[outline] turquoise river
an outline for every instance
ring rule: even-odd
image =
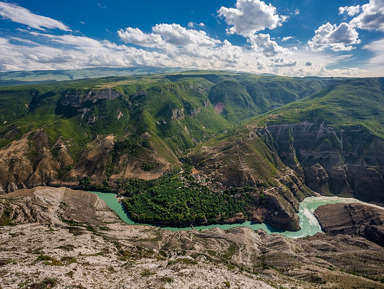
[[[265,224],[266,223],[258,224],[252,223],[248,221],[240,224],[215,224],[211,225],[181,228],[179,227],[173,227],[161,226],[163,229],[175,231],[184,230],[202,230],[217,227],[225,230],[230,228],[246,226],[256,230],[261,229],[269,233],[277,233],[290,238],[300,238],[313,235],[319,232],[322,232],[318,221],[314,215],[314,211],[320,206],[328,204],[343,203],[360,203],[371,206],[378,207],[352,198],[330,197],[320,196],[322,197],[309,197],[303,200],[300,204],[298,215],[300,222],[301,230],[295,232],[289,231],[283,231],[275,229]],[[127,224],[134,224],[149,225],[145,224],[137,223],[131,219],[120,202],[116,199],[116,194],[110,193],[92,192],[98,195],[98,197],[104,200],[111,209],[115,211],[120,218]]]

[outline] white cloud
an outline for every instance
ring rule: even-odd
[[[201,69],[228,70],[256,73],[273,73],[281,75],[296,76],[316,75],[321,76],[337,76],[360,72],[355,69],[326,70],[327,65],[337,65],[350,56],[332,56],[321,52],[314,54],[302,49],[289,50],[278,45],[268,34],[248,35],[249,45],[240,46],[234,45],[227,40],[220,41],[210,36],[204,31],[182,27],[178,24],[159,24],[153,27],[151,31],[146,33],[137,28],[128,28],[117,32],[121,39],[128,44],[121,45],[105,40],[98,40],[83,36],[78,36],[67,33],[60,33],[64,35],[55,35],[45,32],[43,28],[49,28],[48,24],[39,26],[41,31],[22,29],[18,29],[18,37],[6,36],[0,37],[0,71],[25,70],[72,69],[101,66],[116,67],[148,66],[161,67],[177,67]],[[313,64],[308,66],[308,59]],[[195,27],[203,25],[194,24]]]
[[[335,23],[335,25],[331,25],[330,23],[326,23],[318,28],[315,32],[315,36],[308,43],[310,47],[313,51],[321,51],[329,47],[331,49],[334,51],[349,51],[355,48],[351,45],[358,44],[361,42],[358,37],[358,32],[351,26],[347,23],[341,23],[338,27]]]
[[[124,45],[118,45],[109,41],[100,41],[83,36],[65,35],[55,35],[25,31],[26,38],[10,39],[0,38],[0,70],[4,71],[19,70],[72,69],[101,66],[116,67],[148,66],[161,67],[177,67],[201,69],[228,70],[256,73],[271,73],[290,76],[305,76],[309,75],[326,76],[341,76],[350,75],[361,71],[350,69],[327,70],[325,66],[337,64],[347,59],[351,55],[332,56],[321,52],[314,54],[309,51],[302,50],[278,53],[274,56],[267,56],[275,54],[265,52],[281,49],[272,46],[272,50],[267,45],[263,48],[232,45],[229,41],[225,40],[214,46],[201,46],[197,43],[184,46],[177,46],[167,43],[163,46],[155,50]],[[268,35],[261,35],[258,41],[263,44],[274,43]],[[305,65],[310,58],[311,66]]]
[[[116,44],[108,41],[99,41],[91,38],[69,35],[58,36],[41,33],[29,34],[29,37],[35,37],[35,41],[20,38],[19,41],[11,41],[10,39],[0,38],[0,71],[25,70],[72,69],[101,66],[116,67],[148,66],[161,67],[179,67],[201,69],[228,70],[241,71],[253,73],[272,73],[290,76],[305,76],[309,75],[326,76],[340,76],[353,75],[362,72],[356,69],[347,69],[327,70],[326,66],[336,64],[351,56],[331,56],[322,52],[314,54],[308,51],[299,50],[289,54],[281,53],[276,57],[269,57],[258,51],[235,45],[226,40],[214,47],[208,46],[190,45],[176,49],[172,46],[167,45],[156,51]],[[309,58],[312,63],[311,67],[305,65]],[[24,41],[25,45],[19,43]]]
[[[350,24],[355,27],[362,29],[371,30],[377,30],[384,31],[384,0],[370,0],[369,3],[362,6],[362,13],[357,16],[351,20]]]
[[[353,16],[359,13],[361,8],[360,5],[355,5],[357,6],[349,6],[339,7],[339,14],[346,14],[350,16]]]
[[[202,28],[206,26],[204,25],[206,24],[202,23],[188,22],[188,27],[191,28],[195,28],[197,25],[197,27],[201,27]]]
[[[284,42],[294,38],[295,37],[289,36],[285,37],[283,37],[282,40]]]
[[[379,75],[383,76],[384,56],[384,39],[382,39],[370,43],[364,46],[363,45],[363,49],[366,49],[372,52],[374,56],[370,58],[368,62],[365,66],[365,68],[369,70],[371,72],[372,76],[376,76]]]
[[[175,45],[179,45],[184,46],[192,44],[197,44],[203,46],[213,46],[221,42],[208,36],[205,31],[199,31],[192,29],[187,29],[183,27],[178,24],[158,24],[152,28],[153,33],[161,36],[167,43]]]
[[[277,44],[275,41],[271,40],[270,36],[269,34],[265,34],[259,33],[261,34],[254,35],[249,37],[249,42],[251,42],[254,49],[259,52],[263,53],[265,56],[270,57],[276,56],[278,54],[285,52],[287,52],[287,50]]]
[[[124,30],[120,30],[118,31],[118,35],[124,42],[133,44],[145,47],[156,47],[165,45],[165,42],[160,35],[155,34],[151,33],[145,33],[140,30],[141,29],[128,27]]]
[[[176,46],[186,46],[190,45],[209,46],[214,46],[222,42],[208,36],[205,31],[200,31],[193,29],[187,29],[177,24],[158,24],[152,28],[152,33],[145,33],[140,30],[141,29],[128,27],[124,30],[119,30],[118,35],[124,42],[139,45],[145,47],[161,48],[167,45]]]
[[[280,16],[278,15],[275,7],[260,0],[237,0],[236,4],[236,8],[232,8],[222,7],[218,10],[219,16],[224,17],[227,24],[232,26],[226,30],[230,34],[238,34],[247,37],[252,35],[259,31],[267,29],[273,29],[281,25],[287,18],[287,16]]]
[[[52,29],[59,29],[65,31],[71,31],[66,25],[61,22],[48,17],[41,16],[30,12],[29,10],[14,4],[2,2],[0,2],[0,14],[3,18],[10,19],[11,21],[26,25],[32,28],[41,30],[45,30],[45,28]]]
[[[293,67],[297,65],[297,61],[287,60],[283,58],[276,58],[272,60],[273,62],[271,66],[274,67]]]

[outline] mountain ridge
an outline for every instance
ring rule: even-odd
[[[36,86],[4,88],[0,89],[0,147],[2,180],[0,185],[3,192],[41,185],[49,185],[119,192],[126,195],[130,201],[131,216],[136,214],[147,195],[154,201],[154,190],[164,199],[172,192],[161,189],[155,180],[161,177],[168,179],[175,177],[189,187],[186,197],[195,186],[199,190],[207,190],[207,194],[218,194],[222,191],[231,195],[240,207],[225,218],[218,210],[209,222],[227,221],[237,213],[243,213],[238,221],[249,219],[284,228],[298,229],[298,201],[315,193],[353,195],[364,200],[381,202],[382,166],[380,114],[370,112],[381,110],[382,79],[346,79],[294,78],[271,76],[258,76],[228,73],[193,72],[145,76],[113,77],[66,82]],[[340,129],[349,134],[344,140],[343,146],[356,151],[356,164],[349,166],[348,178],[334,167],[350,163],[337,160],[328,166],[319,161],[303,162],[305,154],[325,152],[332,158],[340,152]],[[347,108],[342,107],[343,99],[356,106],[354,113],[362,117],[341,127],[337,125],[350,118]],[[175,211],[173,222],[185,221],[193,223],[200,219],[206,222],[208,214],[189,219]],[[357,165],[357,160],[367,158],[370,153],[377,164]],[[364,188],[368,185],[376,188],[370,196],[364,194]],[[364,109],[357,93],[369,100]],[[358,175],[363,183],[355,186]],[[305,140],[301,147],[297,142],[301,138]],[[161,202],[152,206],[165,206]],[[342,175],[341,182],[334,181]],[[353,136],[354,127],[359,128]],[[183,181],[187,176],[193,179]],[[14,113],[8,114],[10,107]]]

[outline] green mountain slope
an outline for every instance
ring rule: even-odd
[[[270,124],[295,123],[305,121],[324,121],[329,125],[335,128],[346,128],[352,126],[363,126],[372,133],[382,138],[384,137],[384,117],[383,113],[384,109],[384,78],[372,78],[370,79],[355,79],[339,81],[316,94],[286,106],[277,110],[271,115],[267,116],[264,120]]]
[[[255,135],[259,136],[272,152],[276,153],[285,165],[293,169],[301,181],[314,191],[324,194],[333,194],[345,196],[354,196],[363,200],[384,203],[384,116],[384,79],[379,77],[374,79],[351,79],[338,81],[316,94],[289,104],[266,114],[250,122],[238,131],[238,141],[242,140],[248,143],[253,141],[250,136]]]
[[[311,193],[302,184],[297,175],[286,167],[275,152],[265,145],[259,135],[253,134],[251,144],[236,140],[237,136],[215,138],[227,131],[233,132],[238,125],[271,109],[301,98],[318,91],[335,81],[334,79],[265,77],[221,72],[208,72],[193,71],[182,73],[144,76],[114,77],[0,88],[0,172],[0,191],[7,192],[22,188],[43,185],[63,185],[78,188],[89,188],[122,192],[132,196],[132,214],[143,209],[143,198],[155,198],[154,191],[159,199],[170,197],[172,192],[181,193],[176,188],[181,185],[189,187],[183,196],[191,202],[180,204],[192,212],[197,203],[191,199],[195,193],[204,191],[207,197],[204,206],[217,208],[208,214],[178,214],[179,207],[175,207],[176,212],[166,217],[169,222],[182,223],[200,220],[212,222],[251,219],[257,221],[268,219],[270,223],[297,229],[297,200]],[[232,182],[212,180],[210,185],[195,179],[187,180],[185,175],[176,173],[183,167],[187,171],[185,154],[198,145],[211,140],[206,146],[214,146],[222,141],[225,149],[223,162],[232,164],[221,168]],[[196,153],[193,158],[198,170],[205,171],[204,164],[210,163],[219,147],[212,149],[210,153]],[[159,221],[163,211],[160,207],[158,215],[149,215],[141,221]],[[221,203],[232,204],[230,209],[218,205],[216,196],[222,190],[224,194]],[[267,208],[266,203],[282,213],[277,219]],[[250,157],[242,159],[231,159],[238,156],[239,149]],[[162,177],[169,186],[161,187],[162,183],[150,181]],[[282,189],[266,190],[278,186]],[[281,175],[287,176],[283,180],[279,179]],[[178,180],[170,181],[174,177]]]

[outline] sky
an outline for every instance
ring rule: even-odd
[[[0,1],[0,71],[75,69],[98,67],[132,67],[145,66],[237,71],[259,74],[263,73],[291,76],[384,76],[384,0],[321,0],[272,0],[268,1],[254,0],[165,0],[161,1],[151,0],[20,0],[16,1]]]

